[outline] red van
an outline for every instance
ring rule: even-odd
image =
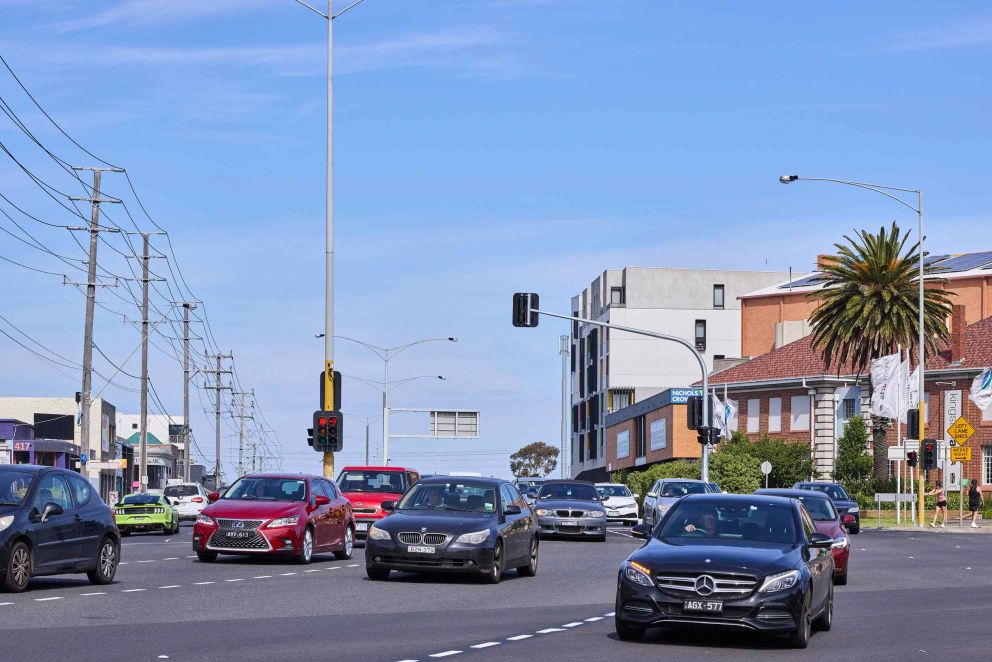
[[[420,474],[412,469],[395,466],[348,466],[343,468],[338,477],[337,484],[344,496],[351,501],[356,524],[356,535],[364,538],[370,525],[388,514],[381,509],[383,501],[398,501],[404,492],[412,485],[420,480]]]

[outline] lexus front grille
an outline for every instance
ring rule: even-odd
[[[210,538],[207,544],[208,549],[239,551],[271,550],[271,546],[258,529],[264,520],[217,519],[219,527]],[[230,531],[242,535],[247,532],[247,537],[234,537],[227,535]]]

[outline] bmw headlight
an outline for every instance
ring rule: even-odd
[[[383,530],[378,528],[373,525],[369,528],[367,536],[369,539],[376,540],[390,540],[390,534]]]
[[[790,589],[799,581],[799,570],[792,570],[767,577],[758,592],[770,593]]]
[[[553,511],[548,509],[543,508],[539,508],[535,511],[538,516],[551,516],[553,513]]]
[[[487,528],[486,530],[463,534],[458,537],[455,541],[456,543],[477,545],[485,542],[490,537],[491,531]]]
[[[652,587],[653,583],[650,574],[650,570],[645,566],[633,561],[625,561],[621,567],[621,571],[624,577],[629,581],[643,586]]]
[[[836,538],[831,546],[834,549],[842,549],[848,547],[849,543],[849,539],[845,536],[841,536]]]
[[[855,505],[848,509],[848,513],[855,514],[859,513],[859,506]]]
[[[276,519],[274,519],[265,526],[268,528],[272,528],[294,526],[299,522],[299,515],[290,516]]]
[[[0,532],[11,526],[14,520],[14,516],[8,515],[9,516],[0,517]]]
[[[586,511],[584,515],[588,518],[601,518],[605,517],[605,513],[602,511]]]
[[[212,517],[206,515],[201,512],[198,516],[197,514],[196,523],[201,524],[211,525],[215,525],[215,522]]]

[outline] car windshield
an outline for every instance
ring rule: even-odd
[[[0,470],[0,505],[21,505],[33,482],[35,474],[18,471],[4,470]]]
[[[788,506],[764,503],[719,503],[703,501],[686,502],[681,500],[675,505],[657,534],[658,539],[665,540],[686,541],[691,539],[790,544],[797,542],[797,532],[792,510]]]
[[[132,494],[124,497],[122,503],[126,505],[139,505],[160,504],[160,498],[158,495],[150,494]]]
[[[164,493],[165,497],[178,498],[198,495],[198,491],[195,485],[173,485],[165,488]]]
[[[301,479],[258,477],[246,477],[240,479],[229,488],[222,498],[229,499],[280,501],[287,501],[294,502],[306,500],[306,481]]]
[[[837,512],[834,508],[834,504],[830,500],[810,495],[806,496],[797,497],[803,504],[811,517],[819,522],[824,522],[837,519]]]
[[[519,491],[523,492],[527,492],[533,489],[539,488],[543,481],[531,480],[520,480],[522,481],[517,481],[516,486]]]
[[[538,499],[565,499],[594,501],[598,500],[598,493],[594,485],[579,483],[547,483],[541,486],[538,495]]]
[[[407,488],[405,473],[397,471],[351,470],[342,472],[337,481],[339,487],[342,492],[355,492],[388,493],[402,494]]]
[[[398,510],[464,511],[469,512],[494,513],[496,506],[495,486],[488,484],[479,484],[453,481],[447,482],[435,481],[427,483],[417,483],[406,493],[397,506]]]
[[[665,497],[681,497],[690,494],[703,494],[708,492],[707,484],[699,482],[667,482],[662,484],[660,496]]]
[[[802,487],[802,489],[807,489],[827,494],[831,499],[844,501],[849,500],[849,497],[840,485],[824,484],[807,484]]]
[[[626,486],[618,485],[610,485],[606,486],[597,486],[597,491],[601,498],[618,497],[631,497],[632,495],[630,491]]]

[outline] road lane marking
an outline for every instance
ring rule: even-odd
[[[537,634],[546,634],[565,631],[564,629],[560,628],[548,628],[541,630],[537,631]]]
[[[119,566],[124,565],[126,565],[130,562],[123,561],[118,563]]]
[[[179,557],[168,557],[161,560],[165,561],[174,560],[179,560]]]
[[[273,576],[269,575],[264,575],[260,576],[258,576],[252,577],[255,579],[259,579],[270,578]]]
[[[2,602],[4,603],[0,603],[0,606],[5,606],[12,605],[15,603],[11,602]]]
[[[346,567],[359,567],[359,564],[350,564]]]
[[[280,573],[280,576],[288,576],[295,575],[298,573],[294,572],[288,572],[286,573]]]
[[[44,598],[37,598],[33,599],[36,601],[48,601],[59,600],[64,599],[61,597],[48,597]]]
[[[519,641],[525,639],[530,638],[534,635],[528,634],[524,634],[522,635],[518,635],[510,637],[507,638],[507,641]]]
[[[474,645],[471,646],[471,648],[476,649],[483,649],[495,646],[500,645],[500,642],[494,642],[490,641],[492,642],[487,642]]]
[[[153,560],[140,560],[136,562],[139,563],[147,563],[156,562]]]
[[[615,616],[615,612],[609,612],[605,614],[604,613],[604,617],[610,617]]]
[[[429,657],[434,658],[443,658],[462,653],[464,651],[456,650],[451,650],[429,655]]]
[[[226,579],[223,581],[228,582],[237,582],[244,581],[244,579],[242,578],[236,578],[232,579]]]
[[[167,586],[163,586],[157,587],[160,589],[168,589],[179,588],[182,586],[178,585],[165,585]]]
[[[105,595],[108,593],[104,592],[91,592],[89,593],[85,593],[79,595],[81,596],[92,596]]]
[[[567,623],[562,625],[563,628],[571,628],[582,625],[582,622],[570,622],[572,623]]]
[[[326,568],[328,570],[334,570],[341,569],[341,566],[334,566]]]
[[[202,582],[195,582],[192,584],[197,585],[204,585],[213,584],[216,582],[212,581],[206,581]]]
[[[305,571],[306,573],[319,572],[322,570],[318,569],[311,569]]]
[[[122,590],[121,593],[138,592],[145,591],[148,589],[140,588],[137,588],[133,589]]]
[[[185,557],[188,558],[198,558],[198,556],[196,555],[189,555]]]
[[[591,617],[584,620],[587,622],[595,622],[601,620],[605,617],[597,616],[595,617]]]
[[[635,536],[626,533],[622,533],[622,532],[609,529],[608,528],[608,532],[611,533],[625,537],[631,538],[635,538]]]

